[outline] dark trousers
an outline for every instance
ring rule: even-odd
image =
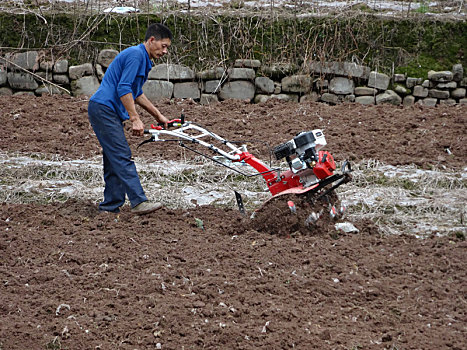
[[[90,101],[88,107],[88,114],[90,122],[103,150],[103,161],[105,186],[104,195],[104,201],[99,204],[99,209],[112,212],[119,212],[119,207],[125,203],[125,195],[127,195],[132,207],[147,200],[138,175],[135,164],[131,159],[131,151],[125,136],[122,122],[118,115],[110,108],[104,105]]]

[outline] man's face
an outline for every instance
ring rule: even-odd
[[[169,48],[171,44],[171,40],[168,38],[157,40],[153,37],[151,37],[148,41],[148,52],[150,56],[150,58],[155,59],[160,58],[166,54],[168,53],[168,48]]]

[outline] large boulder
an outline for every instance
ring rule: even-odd
[[[309,92],[312,88],[313,80],[309,75],[291,75],[293,76],[284,77],[281,82],[282,91],[284,92],[305,93]]]
[[[274,81],[267,77],[257,77],[255,80],[256,91],[261,94],[271,94],[273,93],[275,88],[274,83]]]
[[[249,80],[253,81],[255,79],[256,75],[255,70],[250,68],[232,68],[227,71],[230,80]]]
[[[11,88],[18,90],[33,90],[37,89],[39,85],[38,84],[35,80],[33,76],[24,72],[9,72],[8,75],[8,82]]]
[[[258,68],[262,65],[261,64],[260,60],[248,59],[236,59],[234,65],[234,67],[239,68]]]
[[[409,107],[414,105],[415,101],[415,97],[411,95],[410,95],[403,97],[403,106],[405,107]]]
[[[68,75],[64,74],[54,74],[53,77],[53,81],[58,84],[64,85],[68,85],[70,81],[69,80]]]
[[[355,102],[360,104],[367,105],[374,105],[375,103],[375,96],[365,95],[361,96],[357,96],[355,99]]]
[[[356,87],[354,91],[354,94],[357,96],[374,96],[378,93],[377,89],[373,88],[365,87]]]
[[[174,83],[164,80],[148,80],[143,86],[142,90],[146,96],[149,100],[154,101],[166,98],[171,98],[173,94],[174,87]]]
[[[450,97],[450,95],[449,91],[445,90],[431,89],[428,92],[428,96],[431,97],[441,99],[446,99]]]
[[[200,80],[217,80],[222,78],[225,74],[225,72],[223,68],[219,67],[216,68],[207,70],[199,72],[196,73],[196,78]]]
[[[329,74],[333,75],[357,78],[368,79],[370,71],[369,67],[358,65],[354,63],[348,62],[329,62],[311,61],[308,66],[311,72],[312,73],[321,75],[324,74]]]
[[[331,93],[343,95],[353,94],[354,92],[354,81],[350,79],[342,77],[336,77],[332,79],[331,80],[329,84],[329,90]]]
[[[451,92],[451,97],[455,99],[460,99],[465,98],[466,94],[466,88],[458,88],[452,91]]]
[[[462,64],[454,64],[452,69],[453,75],[453,80],[457,82],[460,82],[463,78],[463,68]]]
[[[436,98],[427,97],[427,98],[422,99],[417,102],[418,104],[429,107],[435,107],[438,101]]]
[[[441,89],[455,89],[457,87],[457,83],[455,81],[451,81],[451,82],[442,83],[438,83],[436,86],[436,88]]]
[[[255,88],[254,84],[248,81],[239,80],[235,81],[229,82],[223,85],[219,94],[219,98],[222,100],[231,99],[250,100],[254,98],[255,92]]]
[[[448,71],[436,71],[430,70],[428,73],[428,79],[434,82],[447,82],[452,81],[454,76],[452,72]]]
[[[68,72],[68,60],[64,59],[62,59],[57,61],[56,60],[53,70],[53,72],[59,74],[63,74]]]
[[[158,64],[152,68],[148,75],[148,79],[161,80],[180,81],[195,80],[195,74],[193,70],[188,67],[182,65],[170,64]]]
[[[69,67],[69,78],[73,80],[79,79],[82,77],[92,75],[94,71],[91,63],[80,64],[82,65],[73,66]]]
[[[413,96],[423,98],[428,96],[428,88],[426,88],[420,85],[416,85],[413,90]]]
[[[117,50],[111,49],[105,49],[101,51],[100,51],[97,59],[97,63],[101,65],[103,67],[108,68],[110,64],[115,58],[118,54],[119,53]]]
[[[383,73],[379,73],[375,71],[371,71],[369,75],[368,86],[371,87],[381,90],[385,90],[388,88],[390,81],[390,77],[387,75]]]
[[[203,91],[209,94],[216,93],[220,90],[220,86],[221,86],[220,80],[209,80],[204,82],[204,87]]]
[[[79,96],[83,95],[87,96],[91,96],[96,92],[100,85],[98,80],[97,77],[93,76],[85,76],[78,79],[72,81],[71,86],[71,88],[73,96]]]
[[[447,105],[451,106],[456,104],[456,100],[449,98],[447,99],[439,100],[439,104],[442,105]]]
[[[189,98],[194,99],[199,99],[200,97],[200,90],[198,86],[198,83],[194,82],[182,82],[180,83],[175,83],[174,85],[174,89],[173,94],[174,98],[187,99]]]
[[[384,92],[376,96],[376,104],[382,104],[384,103],[396,105],[400,105],[402,102],[402,98],[396,93],[392,90],[387,90]]]
[[[37,63],[38,56],[38,52],[36,51],[30,51],[26,52],[13,54],[8,54],[5,56],[6,58],[20,67],[29,70],[36,70],[40,67]],[[17,67],[13,65],[9,65],[9,67],[13,70],[17,69]]]
[[[334,94],[330,93],[323,93],[321,97],[321,101],[331,104],[337,104],[340,102],[338,96]]]

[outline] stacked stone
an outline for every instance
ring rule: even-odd
[[[467,104],[466,94],[467,78],[463,78],[463,68],[461,64],[456,64],[451,71],[429,71],[427,80],[416,78],[406,77],[400,74],[394,75],[395,91],[404,96],[403,105],[406,106],[412,105],[415,103],[426,106],[434,106],[438,104],[442,104],[453,105],[457,103],[463,104]]]
[[[340,103],[345,101],[352,102],[359,100],[359,102],[367,104],[374,103],[374,97],[376,90],[372,88],[360,89],[354,86],[363,80],[368,80],[371,74],[370,69],[367,67],[347,62],[322,62],[311,61],[308,66],[311,76],[315,77],[314,82],[314,88],[317,93],[311,95],[310,99],[314,101],[320,101],[332,104]],[[303,99],[308,99],[306,95]]]
[[[255,78],[255,82],[256,94],[254,98],[255,103],[265,102],[270,99],[275,99],[298,102],[299,101],[299,97],[311,92],[312,88],[312,80],[310,76],[302,74],[293,74],[298,71],[298,67],[292,64],[287,64],[276,64],[269,66],[264,65],[260,67],[260,76]]]
[[[315,81],[314,91],[310,95],[312,100],[335,104],[345,101],[353,101],[363,104],[379,104],[386,103],[409,106],[415,103],[427,106],[434,106],[438,104],[467,104],[466,91],[467,79],[463,77],[463,68],[461,64],[454,65],[452,71],[444,71],[440,72],[430,71],[427,79],[406,77],[402,74],[395,74],[391,83],[391,78],[385,74],[372,71],[367,67],[345,62],[310,62],[309,67],[312,76],[320,76]],[[354,83],[364,83],[355,88]],[[391,84],[394,89],[388,89]],[[308,96],[304,95],[301,100]]]
[[[429,72],[426,80],[395,74],[392,78],[385,74],[373,71],[368,67],[348,62],[322,62],[312,61],[307,64],[307,74],[297,74],[299,68],[292,64],[277,64],[269,66],[262,65],[259,60],[237,59],[232,68],[226,69],[220,67],[195,73],[191,68],[175,64],[159,64],[153,67],[143,88],[145,95],[152,101],[164,98],[192,99],[203,104],[207,104],[228,99],[236,99],[258,103],[273,99],[278,99],[297,102],[318,101],[333,104],[352,102],[369,105],[385,103],[408,106],[415,104],[434,106],[438,104],[467,104],[466,92],[467,80],[464,76],[462,64],[454,65],[452,71]],[[119,52],[116,50],[107,49],[99,52],[96,65],[89,63],[68,67],[68,60],[53,62],[45,60],[40,61],[38,52],[34,51],[7,55],[3,61],[0,57],[0,95],[23,94],[41,95],[45,93],[62,93],[62,90],[53,85],[44,83],[43,79],[70,89],[74,96],[91,95],[97,90],[106,70]],[[24,68],[27,72],[18,68]]]
[[[52,84],[46,82],[50,82],[68,89],[70,83],[68,75],[68,60],[59,60],[54,62],[45,60],[39,61],[39,53],[36,51],[29,51],[23,53],[7,54],[4,59],[0,58],[0,95],[10,95],[27,94],[32,95],[53,94],[59,94],[65,91]]]
[[[320,77],[316,80],[316,91],[323,93],[313,99],[333,104],[341,103],[345,101],[350,102],[355,102],[366,105],[388,103],[398,105],[402,102],[402,99],[395,91],[388,89],[390,82],[390,77],[385,74],[373,71],[368,67],[348,62],[325,62],[323,63],[314,61],[309,64],[311,75]]]
[[[163,98],[174,98],[198,100],[200,97],[200,90],[198,84],[195,80],[195,74],[193,70],[185,66],[177,65],[160,64],[154,66],[150,72],[146,83],[143,87],[143,91],[148,98],[152,101]]]
[[[258,69],[261,65],[260,60],[252,60],[245,59],[241,60],[235,60],[234,67],[226,70],[220,67],[213,69],[197,72],[196,77],[200,82],[201,92],[200,104],[207,104],[215,102],[219,100],[234,99],[244,100],[250,102],[255,96],[255,81]]]

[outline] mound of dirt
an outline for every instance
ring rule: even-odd
[[[253,213],[249,226],[260,232],[275,234],[281,236],[293,236],[299,234],[304,234],[319,235],[328,234],[335,231],[334,224],[339,217],[340,201],[334,192],[325,196],[315,199],[306,195],[286,195],[273,197]],[[333,206],[337,210],[334,217],[330,214]]]

